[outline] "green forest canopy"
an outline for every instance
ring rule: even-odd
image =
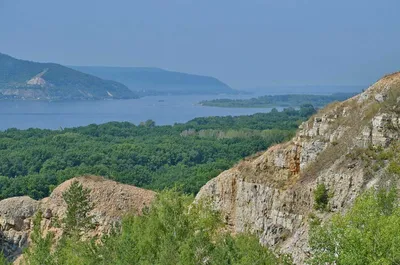
[[[55,186],[72,177],[88,174],[101,175],[120,182],[155,190],[178,186],[184,193],[197,193],[201,186],[224,170],[228,169],[241,159],[266,149],[271,145],[290,139],[300,123],[316,111],[312,106],[306,105],[298,110],[288,108],[281,112],[274,110],[269,113],[261,113],[248,116],[196,118],[184,124],[176,124],[172,126],[157,126],[151,121],[144,122],[137,126],[127,122],[113,122],[101,125],[92,125],[55,131],[38,129],[30,129],[26,130],[10,129],[0,133],[0,198],[25,195],[38,199],[47,196]]]

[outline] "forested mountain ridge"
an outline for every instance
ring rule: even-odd
[[[179,72],[169,71],[158,68],[130,67],[118,67],[84,66],[70,66],[74,69],[103,78],[110,80],[114,80],[122,83],[137,93],[144,96],[153,95],[186,95],[195,94],[199,95],[208,94],[236,94],[237,92],[227,85],[214,77],[183,73]]]
[[[384,238],[381,234],[393,228],[386,223],[379,223],[386,215],[379,210],[376,201],[385,200],[385,195],[368,195],[354,207],[360,211],[360,205],[374,217],[362,219],[362,212],[354,212],[349,216],[341,217],[340,213],[350,209],[358,196],[369,188],[380,189],[395,188],[399,186],[400,164],[400,73],[395,73],[384,77],[362,93],[343,102],[333,103],[324,108],[302,125],[294,138],[286,143],[274,146],[261,155],[243,161],[233,168],[222,173],[204,186],[197,195],[197,199],[208,199],[213,201],[214,207],[222,212],[224,219],[235,234],[249,230],[259,235],[262,243],[292,255],[296,264],[304,264],[307,260],[311,264],[395,264],[400,260],[390,249],[397,249],[398,243],[395,239],[398,234]],[[386,210],[395,223],[400,220],[399,213],[391,205]],[[309,243],[309,232],[320,226],[321,233]],[[382,255],[362,242],[375,245],[375,249],[384,248]],[[338,228],[330,226],[330,217],[335,213],[339,214],[333,222]],[[368,227],[368,236],[362,237],[369,221],[375,227]],[[354,256],[361,248],[366,251]],[[346,228],[347,234],[340,233]],[[386,204],[393,205],[393,201]]]
[[[5,54],[0,54],[0,99],[47,100],[81,100],[104,99],[114,99],[137,98],[136,94],[128,89],[125,85],[114,81],[104,80],[98,77],[83,73],[61,65],[53,63],[40,63],[16,59]]]

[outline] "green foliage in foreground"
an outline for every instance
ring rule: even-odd
[[[54,264],[52,260],[52,255],[50,254],[54,240],[54,236],[52,233],[48,233],[45,235],[43,235],[41,228],[42,213],[40,212],[35,215],[34,221],[34,225],[33,229],[31,233],[31,244],[33,247],[26,249],[24,256],[24,260],[26,260],[29,265],[49,265]]]
[[[124,183],[155,190],[180,186],[185,193],[196,193],[207,181],[235,164],[240,159],[266,149],[271,145],[289,139],[294,133],[300,122],[308,118],[310,113],[304,114],[301,110],[287,109],[281,112],[261,113],[249,116],[197,118],[184,124],[177,124],[173,126],[156,126],[150,120],[138,126],[125,122],[114,122],[101,125],[93,125],[56,131],[35,129],[22,130],[10,129],[0,133],[0,199],[15,196],[28,195],[33,198],[38,199],[48,196],[52,188],[64,181],[73,177],[88,174],[100,175]]]
[[[310,237],[310,246],[312,250],[313,257],[309,260],[309,264],[366,265],[387,265],[400,264],[400,208],[396,191],[393,188],[390,192],[382,191],[376,192],[371,190],[362,195],[356,200],[355,204],[350,211],[343,215],[335,215],[330,222],[324,225],[313,227]]]
[[[6,258],[5,257],[3,253],[0,253],[0,265],[9,265],[10,264]]]
[[[157,264],[162,265],[219,265],[223,264],[240,265],[269,265],[290,264],[287,257],[278,258],[269,250],[261,246],[255,236],[244,234],[233,237],[225,232],[218,213],[212,210],[205,203],[191,204],[194,197],[182,195],[174,191],[164,191],[158,197],[151,208],[145,210],[143,216],[131,216],[124,219],[122,223],[122,227],[109,236],[103,238],[101,244],[96,244],[92,241],[83,241],[76,237],[70,236],[63,238],[54,250],[50,251],[47,242],[47,238],[42,237],[40,241],[36,240],[26,256],[28,265],[47,264],[73,265],[80,264],[90,265],[105,264],[126,265],[130,264],[141,265]]]

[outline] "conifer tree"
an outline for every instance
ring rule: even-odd
[[[63,221],[65,226],[63,231],[67,234],[74,234],[72,233],[83,231],[91,227],[92,223],[92,216],[88,213],[93,209],[93,205],[90,201],[89,197],[90,189],[84,188],[82,186],[79,182],[74,180],[68,190],[63,193],[63,198],[67,205],[66,215]]]

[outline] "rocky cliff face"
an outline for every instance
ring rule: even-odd
[[[27,231],[29,231],[31,227],[31,218],[38,209],[40,203],[26,196],[24,197],[19,197],[11,198],[0,201],[0,240],[2,250],[5,255],[11,258],[14,258],[21,254],[22,249],[27,243],[29,235]]]
[[[33,217],[39,209],[42,213],[42,227],[45,231],[51,231],[55,233],[56,237],[62,233],[62,229],[55,226],[55,221],[64,218],[66,210],[66,205],[62,197],[62,193],[66,191],[74,180],[79,181],[83,187],[91,190],[90,195],[90,199],[94,204],[94,208],[90,213],[93,217],[96,227],[89,236],[100,235],[106,233],[127,214],[141,214],[143,208],[150,205],[156,194],[152,191],[142,189],[132,186],[122,184],[99,177],[93,176],[86,176],[69,180],[63,183],[56,188],[49,197],[40,201],[36,201],[28,197],[19,197],[11,198],[0,201],[0,246],[5,255],[12,260],[19,256],[22,252],[22,249],[28,245],[32,224]]]
[[[389,161],[365,155],[369,152],[378,153],[390,149],[395,152],[399,153],[400,121],[400,73],[385,76],[363,93],[343,102],[331,104],[300,126],[298,133],[290,142],[272,147],[258,157],[246,159],[233,168],[224,172],[207,183],[197,195],[196,200],[210,198],[216,208],[222,211],[225,220],[234,233],[248,231],[258,233],[262,243],[276,248],[281,251],[291,253],[297,264],[302,264],[309,253],[307,245],[310,213],[315,214],[325,220],[334,212],[342,211],[351,206],[356,196],[369,187],[380,185],[385,185],[393,179],[386,169]],[[327,187],[330,195],[328,206],[330,211],[322,213],[314,210],[314,190],[320,182]]]

